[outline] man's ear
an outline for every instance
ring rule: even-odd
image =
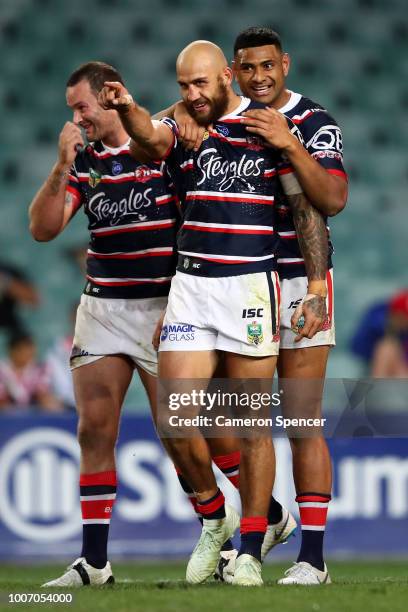
[[[231,68],[233,75],[233,77],[236,81],[237,79],[237,64],[234,58],[231,62],[230,70]]]
[[[231,85],[231,84],[233,80],[233,70],[228,66],[226,67],[225,67],[223,71],[224,83],[226,85]]]
[[[288,74],[290,69],[291,62],[290,57],[288,53],[283,53],[282,60],[282,66],[284,75],[286,78]]]

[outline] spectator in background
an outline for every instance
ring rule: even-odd
[[[376,378],[408,378],[408,288],[396,294],[391,300],[389,304],[384,337],[376,344],[373,355],[371,367],[371,375]]]
[[[366,362],[370,375],[377,378],[408,377],[408,289],[404,289],[389,299],[371,305],[363,315],[351,341],[351,351]]]
[[[62,402],[55,397],[50,390],[49,376],[46,367],[36,362],[36,347],[33,339],[28,334],[19,334],[11,337],[8,343],[8,359],[0,362],[0,408],[11,407],[36,407],[47,412],[60,412],[63,408]]]
[[[25,330],[18,314],[18,307],[20,304],[35,307],[39,304],[39,296],[37,291],[20,270],[7,264],[0,263],[0,327],[10,334],[24,334]]]

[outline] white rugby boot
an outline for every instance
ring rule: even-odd
[[[226,517],[222,519],[207,519],[203,518],[203,525],[201,535],[199,540],[193,551],[188,563],[186,573],[186,582],[193,584],[198,584],[204,582],[209,576],[213,575],[216,568],[222,546],[234,534],[240,523],[240,517],[233,507],[226,505],[225,508]]]
[[[331,580],[325,563],[324,570],[321,571],[314,567],[310,563],[303,561],[299,562],[295,562],[292,567],[285,571],[284,577],[278,581],[278,585],[314,585],[331,584]]]
[[[260,561],[251,555],[247,554],[243,554],[238,556],[235,563],[235,570],[233,578],[231,582],[232,585],[243,586],[263,586],[262,573],[262,566]]]
[[[80,587],[88,585],[95,585],[114,584],[114,577],[112,573],[110,562],[107,562],[104,568],[100,569],[95,568],[86,562],[85,557],[80,557],[73,562],[67,569],[65,573],[57,579],[44,583],[41,587],[64,587],[71,588]]]
[[[217,566],[214,575],[215,580],[219,580],[230,584],[233,578],[235,569],[235,564],[238,553],[238,550],[232,549],[233,550],[221,551]]]
[[[268,525],[263,542],[261,552],[262,562],[272,548],[279,544],[285,544],[290,536],[293,535],[297,527],[296,521],[290,512],[286,508],[282,507],[282,518],[280,522],[276,524]]]

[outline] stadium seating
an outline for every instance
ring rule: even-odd
[[[240,30],[250,25],[273,25],[283,33],[286,48],[293,58],[289,86],[326,105],[342,126],[345,145],[345,162],[350,172],[350,198],[347,210],[331,222],[336,249],[336,311],[339,347],[333,354],[329,371],[333,376],[353,373],[353,366],[348,366],[347,343],[356,318],[368,304],[402,286],[406,277],[402,218],[406,213],[406,192],[408,185],[408,163],[406,154],[408,93],[407,80],[408,24],[405,0],[208,0],[200,4],[186,0],[69,0],[2,0],[0,10],[0,50],[2,58],[2,78],[0,82],[0,106],[3,119],[0,158],[1,203],[4,221],[0,227],[0,257],[26,267],[44,294],[43,308],[29,322],[43,349],[65,329],[68,309],[80,293],[82,281],[65,256],[66,247],[86,240],[85,220],[81,212],[71,228],[53,243],[46,246],[32,242],[27,231],[27,205],[56,157],[56,143],[61,126],[70,116],[65,106],[64,90],[66,78],[81,62],[99,58],[117,65],[140,101],[155,112],[171,103],[178,95],[174,77],[174,61],[178,51],[195,38],[209,38],[220,44],[231,58],[234,38]]]

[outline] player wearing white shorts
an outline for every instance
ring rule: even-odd
[[[267,28],[248,28],[237,37],[234,48],[234,72],[242,92],[253,100],[267,104],[269,109],[248,113],[253,116],[247,123],[250,132],[264,137],[272,145],[283,138],[287,128],[279,113],[283,113],[292,119],[303,135],[304,147],[293,141],[285,152],[307,197],[327,217],[339,213],[347,202],[347,178],[343,165],[341,128],[322,106],[284,87],[290,64],[289,54],[283,52],[279,35]],[[291,212],[287,202],[283,200],[278,206],[278,229],[280,237],[278,252],[278,269],[281,281],[281,339],[278,372],[281,379],[296,381],[297,386],[305,383],[283,408],[292,414],[321,417],[321,394],[316,392],[316,385],[309,385],[306,381],[323,381],[330,348],[335,342],[332,253],[330,240],[326,279],[327,318],[321,330],[311,338],[296,339],[291,329],[291,316],[303,299],[307,282],[305,266]],[[323,556],[323,538],[332,485],[330,456],[324,436],[317,435],[309,438],[292,438],[293,471],[302,527],[302,544],[297,561],[278,583],[282,584],[318,584],[330,582]]]
[[[102,109],[97,102],[97,95],[106,79],[122,80],[120,74],[112,67],[99,62],[91,62],[80,67],[68,79],[66,93],[67,104],[73,112],[73,122],[67,122],[60,135],[58,159],[48,178],[35,197],[30,208],[30,228],[35,240],[48,241],[60,234],[81,206],[88,218],[90,235],[87,262],[87,280],[78,310],[71,359],[77,409],[79,417],[78,436],[81,451],[80,474],[80,493],[83,528],[83,545],[81,555],[61,577],[44,585],[66,587],[114,582],[107,556],[108,532],[112,509],[116,495],[116,474],[114,449],[118,433],[121,407],[135,369],[139,374],[154,413],[156,400],[157,355],[152,346],[152,337],[155,326],[165,306],[175,266],[174,244],[178,221],[175,195],[163,164],[140,164],[129,155],[129,139],[115,111]]]
[[[121,83],[107,82],[99,100],[104,108],[116,109],[132,140],[131,152],[154,159],[166,158],[181,198],[183,219],[178,238],[178,265],[170,293],[168,311],[164,322],[159,360],[159,376],[172,381],[183,379],[210,379],[216,367],[216,348],[223,350],[227,374],[233,378],[272,378],[278,346],[278,287],[274,258],[276,235],[274,231],[274,205],[280,177],[289,192],[297,222],[307,207],[310,223],[301,226],[305,233],[302,249],[308,266],[314,261],[308,289],[314,298],[302,306],[306,324],[298,336],[317,332],[325,319],[325,300],[318,294],[324,283],[326,242],[324,223],[300,193],[289,164],[285,163],[278,149],[267,149],[259,138],[248,138],[242,126],[242,112],[258,106],[235,94],[231,88],[232,74],[220,49],[211,43],[201,41],[188,46],[177,58],[177,76],[183,98],[192,114],[204,125],[210,126],[201,149],[189,155],[178,145],[176,124],[170,120],[154,124],[146,111],[137,105]],[[204,581],[214,571],[220,548],[237,523],[237,516],[224,505],[224,498],[215,483],[208,446],[202,436],[163,439],[173,459],[187,477],[197,497],[199,510],[203,515],[203,532],[187,566],[187,580],[195,583]],[[235,585],[262,584],[260,559],[262,544],[267,524],[266,516],[274,477],[273,447],[269,437],[242,439],[240,492],[243,505],[243,517],[241,521],[241,547],[234,578]]]

